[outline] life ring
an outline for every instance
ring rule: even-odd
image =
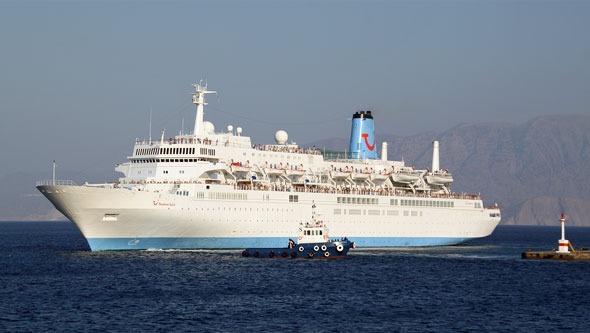
[[[330,254],[327,250],[324,254],[325,257],[329,257],[330,255]]]
[[[269,257],[272,258],[273,258],[275,254],[274,251],[272,251],[269,253]]]
[[[327,248],[326,245],[322,245],[321,247],[322,251],[326,251]]]
[[[313,251],[318,251],[319,250],[319,246],[317,245],[315,245],[313,249],[315,250]]]
[[[338,246],[337,244],[337,250],[338,252],[342,252],[344,248],[343,245],[339,244]]]
[[[301,246],[297,249],[301,252],[305,251],[304,250],[304,247],[302,246]]]
[[[314,254],[315,253],[311,252],[309,254],[308,252],[308,257],[311,258],[313,258]]]

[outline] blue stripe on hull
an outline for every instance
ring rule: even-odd
[[[88,238],[87,240],[92,251],[117,250],[138,250],[154,248],[161,249],[239,249],[254,247],[266,248],[281,247],[287,247],[289,237],[259,237],[235,238],[231,237],[223,238],[219,237],[187,238],[170,238],[139,238],[135,239],[127,238]],[[471,238],[439,237],[359,237],[349,239],[355,242],[357,246],[364,247],[399,247],[452,245],[460,243],[470,239]]]

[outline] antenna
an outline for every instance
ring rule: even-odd
[[[52,183],[55,187],[56,181],[56,162],[57,161],[53,160],[53,166],[52,179]]]
[[[180,134],[182,135],[184,131],[184,117],[182,117],[181,126],[181,132]]]
[[[160,144],[163,144],[164,142],[164,137],[165,129],[162,129],[161,135],[161,139]]]
[[[149,141],[151,144],[152,138],[152,108],[150,105],[150,109],[149,124]]]

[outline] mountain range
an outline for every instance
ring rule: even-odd
[[[590,165],[590,116],[580,115],[564,116],[542,116],[521,124],[498,123],[461,124],[442,132],[429,132],[408,136],[398,136],[376,131],[377,142],[388,142],[388,159],[393,160],[402,160],[418,169],[432,167],[432,142],[437,139],[440,143],[440,167],[453,173],[454,181],[452,191],[474,194],[482,193],[485,205],[499,204],[502,212],[502,224],[539,225],[558,225],[557,221],[562,211],[567,213],[570,225],[590,226],[590,179],[584,174]],[[348,146],[348,139],[335,138],[312,143],[318,147],[341,151]]]
[[[442,132],[427,132],[409,136],[397,136],[379,131],[377,118],[377,142],[388,142],[388,156],[390,160],[402,160],[418,169],[424,169],[431,166],[433,140],[440,141],[440,167],[453,173],[452,191],[473,194],[481,193],[486,205],[498,204],[502,212],[502,224],[539,225],[557,225],[560,212],[565,211],[569,220],[568,225],[590,226],[590,181],[585,172],[590,165],[590,116],[582,115],[564,116],[542,116],[521,124],[500,123],[461,124]],[[17,173],[4,176],[0,181],[3,185],[0,189],[0,220],[16,221],[37,220],[66,220],[34,187],[35,180],[48,177],[38,174]],[[306,146],[324,147],[329,150],[342,151],[348,146],[348,138],[334,138],[310,143]],[[96,177],[112,181],[118,177],[111,169]],[[66,171],[62,174],[69,174],[74,180],[76,173]]]

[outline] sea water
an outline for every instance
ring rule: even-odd
[[[462,245],[430,248],[353,249],[345,260],[307,260],[242,258],[239,250],[206,250],[184,251],[155,250],[126,252],[90,252],[85,240],[73,224],[66,222],[1,222],[0,230],[0,331],[110,331],[114,332],[191,331],[205,332],[250,331],[357,332],[387,331],[412,332],[504,331],[541,332],[560,330],[590,331],[590,262],[566,262],[522,260],[520,254],[528,249],[549,250],[556,247],[560,232],[560,227],[533,227],[499,226],[490,237],[470,241]],[[576,246],[590,246],[590,228],[566,228],[567,237]]]

